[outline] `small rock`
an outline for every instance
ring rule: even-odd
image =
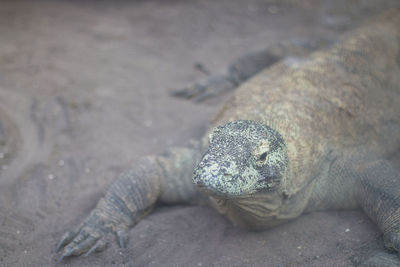
[[[271,14],[277,14],[278,12],[278,8],[276,6],[272,5],[268,7],[268,12]]]

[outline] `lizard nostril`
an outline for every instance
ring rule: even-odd
[[[200,187],[204,187],[204,182],[202,180],[198,179],[195,181],[195,184]]]

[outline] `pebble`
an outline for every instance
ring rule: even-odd
[[[268,12],[271,14],[277,14],[278,12],[278,8],[276,6],[272,5],[268,7]]]

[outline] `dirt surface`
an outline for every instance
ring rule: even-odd
[[[294,221],[268,231],[254,233],[235,227],[209,207],[195,206],[159,207],[130,231],[128,249],[119,249],[112,236],[107,251],[86,257],[68,259],[58,265],[55,247],[62,234],[81,221],[94,205],[107,186],[123,169],[143,155],[159,153],[170,145],[183,145],[201,136],[207,127],[208,119],[226,96],[199,104],[170,97],[168,92],[205,77],[192,66],[199,61],[213,73],[221,72],[235,58],[247,52],[255,51],[282,40],[307,39],[313,36],[328,36],[334,38],[374,14],[393,6],[398,1],[312,1],[210,0],[186,1],[182,0],[136,1],[54,1],[1,1],[0,6],[0,266],[308,266],[346,266],[357,265],[382,247],[379,231],[361,211],[319,212],[303,216]]]

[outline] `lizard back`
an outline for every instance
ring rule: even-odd
[[[292,178],[287,183],[288,190],[294,193],[308,183],[310,178],[315,176],[326,158],[332,154],[339,153],[349,156],[363,155],[373,157],[387,156],[400,148],[400,16],[399,9],[386,13],[373,22],[344,36],[342,41],[328,50],[314,53],[308,60],[291,64],[281,62],[260,73],[240,87],[231,98],[222,108],[213,121],[213,125],[220,125],[232,120],[252,120],[266,124],[279,131],[285,140],[288,150]]]

